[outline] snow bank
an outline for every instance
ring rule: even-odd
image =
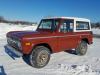
[[[37,29],[37,25],[33,25],[35,26],[28,26],[23,28],[22,30],[33,30],[33,31]]]
[[[4,23],[0,23],[0,38],[5,38],[7,32],[12,31],[21,30],[22,27],[20,27],[16,25],[11,25]]]
[[[36,25],[32,26],[28,26],[16,25],[12,25],[4,23],[0,23],[0,38],[5,38],[7,32],[12,31],[18,31],[22,30],[20,31],[25,30],[36,30],[37,26]]]
[[[94,35],[95,34],[99,34],[100,36],[100,29],[96,28],[94,28],[92,30]]]

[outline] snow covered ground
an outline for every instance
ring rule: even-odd
[[[22,58],[20,58],[12,59],[5,51],[4,47],[6,43],[6,40],[5,35],[8,31],[15,30],[22,30],[25,28],[21,26],[16,25],[14,26],[0,24],[0,75],[100,75],[100,39],[96,38],[94,38],[94,42],[93,44],[89,46],[87,54],[84,56],[78,56],[74,54],[66,52],[63,52],[52,54],[51,57],[49,64],[45,67],[41,69],[39,69],[33,68],[25,63]],[[33,27],[25,27],[26,29],[35,28]]]

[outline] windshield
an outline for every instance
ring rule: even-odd
[[[53,23],[53,21],[51,20],[42,20],[40,24],[39,29],[51,29],[51,27]]]
[[[49,19],[43,19],[43,21],[42,19],[38,28],[41,29],[54,29],[58,26],[59,22],[59,20]]]

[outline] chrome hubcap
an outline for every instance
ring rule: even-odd
[[[88,46],[84,44],[81,46],[81,50],[83,54],[86,52],[87,47]]]
[[[44,51],[41,51],[38,56],[37,58],[37,62],[39,66],[41,66],[45,65],[46,61],[47,63],[48,57],[48,52]]]

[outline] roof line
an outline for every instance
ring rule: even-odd
[[[80,20],[84,20],[91,21],[88,19],[84,18],[72,17],[48,17],[43,19],[55,19],[53,18],[57,19],[55,18],[67,19],[73,19]]]

